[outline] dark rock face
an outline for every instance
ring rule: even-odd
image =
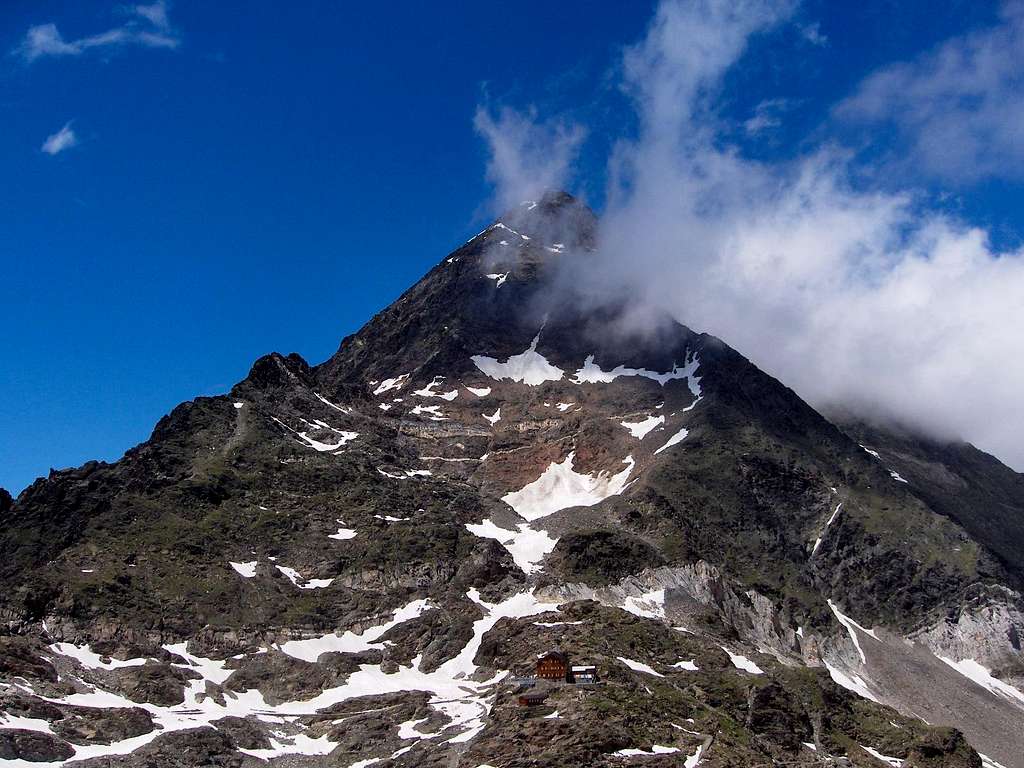
[[[961,733],[954,729],[933,729],[917,737],[908,750],[906,766],[961,766],[975,768],[982,766],[981,758],[971,749]]]
[[[0,676],[6,679],[19,677],[31,680],[57,681],[57,672],[49,662],[39,657],[33,644],[28,638],[16,636],[0,636]]]
[[[1024,476],[969,444],[958,442],[942,442],[922,436],[897,425],[881,426],[858,420],[847,413],[836,414],[837,423],[857,441],[879,454],[878,461],[904,478],[918,496],[935,511],[957,522],[971,538],[983,544],[999,563],[994,569],[1005,573],[1009,582],[1019,591],[1024,585],[1024,564],[1020,555],[1024,548]]]
[[[111,687],[122,693],[132,701],[140,703],[150,702],[162,705],[181,704],[184,700],[184,687],[193,675],[185,673],[181,669],[164,664],[147,664],[143,666],[123,669],[115,671]]]
[[[231,675],[225,685],[226,690],[237,692],[259,689],[269,704],[308,698],[344,679],[345,673],[354,671],[358,666],[356,660],[338,659],[341,663],[336,666],[327,662],[321,663],[310,663],[277,653],[266,653],[246,659],[243,665]]]
[[[72,756],[74,752],[72,746],[49,734],[25,730],[15,730],[1,729],[0,734],[0,759],[11,760],[22,760],[32,762],[50,762],[63,760]]]
[[[197,766],[214,766],[228,768],[236,768],[243,764],[243,756],[236,751],[236,745],[226,733],[210,728],[202,728],[161,735],[130,756],[87,760],[79,763],[84,768],[104,768],[108,766],[120,768],[141,768],[151,766],[158,766],[170,768],[193,768]]]
[[[836,685],[885,699],[878,643],[896,655],[911,633],[931,659],[929,686],[963,678],[935,655],[981,660],[1011,681],[1021,655],[1015,507],[1020,476],[968,452],[957,459],[905,436],[893,458],[905,484],[858,444],[862,433],[837,426],[719,340],[662,317],[642,332],[622,321],[629,308],[620,296],[579,305],[562,287],[564,262],[586,258],[598,231],[592,213],[567,195],[557,194],[520,206],[447,257],[318,366],[295,355],[264,355],[228,395],[185,402],[159,421],[149,439],[112,464],[94,462],[40,479],[14,500],[0,491],[0,707],[0,749],[62,761],[79,745],[112,745],[103,757],[75,764],[113,766],[241,765],[272,757],[297,765],[337,765],[377,759],[380,765],[619,765],[626,759],[727,766],[846,757],[856,764],[873,764],[866,746],[914,765],[974,766],[979,758],[958,729],[932,728]],[[551,685],[543,707],[519,707],[520,684],[502,674],[529,675],[537,655],[556,647],[599,669],[599,685]],[[996,737],[964,708],[951,719],[1008,768],[1023,737]],[[989,723],[1019,722],[1013,700],[981,688],[957,701],[979,701]],[[3,729],[6,718],[30,718],[39,730]],[[129,738],[135,750],[119,757],[112,746]]]
[[[79,708],[53,725],[54,730],[64,739],[74,744],[87,744],[96,743],[109,744],[151,732],[154,727],[151,716],[142,708]]]
[[[759,688],[752,687],[749,692],[746,725],[753,733],[762,735],[792,750],[798,750],[802,742],[809,742],[813,737],[813,730],[808,713],[804,710],[799,701],[790,695],[778,684],[773,683]]]
[[[572,533],[560,538],[551,555],[550,569],[556,573],[565,581],[576,582],[580,581],[595,585],[604,585],[617,582],[624,577],[651,567],[655,567],[665,564],[664,559],[657,549],[642,539],[619,531],[598,530]]]

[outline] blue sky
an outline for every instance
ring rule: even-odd
[[[511,4],[460,3],[178,2],[140,7],[108,2],[12,2],[0,14],[0,99],[5,117],[0,135],[0,302],[5,320],[0,345],[0,485],[16,493],[41,474],[93,458],[112,460],[146,437],[158,418],[184,399],[227,391],[262,353],[296,351],[315,364],[450,250],[475,233],[490,214],[493,188],[485,177],[489,144],[473,129],[476,111],[511,107],[587,126],[567,184],[602,209],[609,149],[637,131],[637,113],[620,87],[623,48],[645,37],[656,3],[522,2]],[[837,118],[836,106],[855,93],[868,76],[894,61],[914,62],[945,41],[1005,23],[997,4],[868,2],[858,4],[807,2],[766,33],[753,36],[741,60],[724,74],[715,97],[721,140],[760,162],[783,163],[815,146],[838,143],[851,153],[851,182],[890,192],[911,185],[920,204],[984,227],[1001,249],[1018,247],[1024,221],[1019,173],[924,166],[891,170],[913,140],[883,119]]]

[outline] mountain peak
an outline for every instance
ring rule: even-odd
[[[508,210],[492,224],[492,228],[501,225],[515,231],[521,237],[524,233],[529,238],[540,240],[552,252],[593,247],[597,228],[597,217],[585,203],[567,192],[559,190],[548,190],[537,200],[527,200]]]

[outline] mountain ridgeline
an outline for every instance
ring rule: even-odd
[[[825,417],[722,341],[664,317],[641,332],[621,320],[630,307],[620,300],[574,302],[556,288],[564,264],[596,248],[599,227],[590,210],[559,192],[519,206],[450,254],[317,367],[294,355],[265,355],[228,394],[181,403],[120,460],[50,473],[13,499],[0,495],[0,764],[103,766],[485,766],[760,765],[955,766],[1024,768],[1024,478],[971,446],[943,444],[846,414]],[[532,679],[538,655],[558,649],[572,665],[595,666],[597,683]]]

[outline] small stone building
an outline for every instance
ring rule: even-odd
[[[579,684],[590,684],[598,682],[597,667],[592,665],[580,665],[570,667],[570,681]]]
[[[521,693],[518,697],[518,704],[525,707],[536,706],[544,703],[547,697],[547,693],[543,692],[531,692],[533,691]]]
[[[552,650],[537,656],[536,667],[536,676],[542,679],[567,681],[569,678],[569,671],[568,656],[563,652],[559,650]]]

